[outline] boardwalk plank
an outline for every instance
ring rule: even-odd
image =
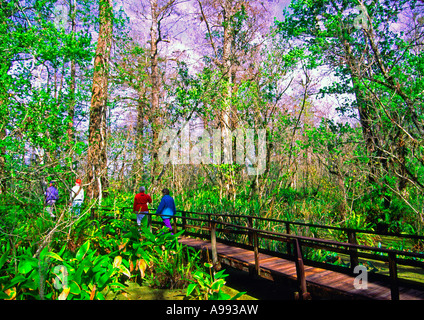
[[[317,271],[313,274],[308,275],[306,276],[306,280],[310,282],[314,282],[317,278],[323,277],[329,274],[332,274],[332,272],[331,270],[319,269],[321,270]]]

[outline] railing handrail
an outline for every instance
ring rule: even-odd
[[[244,226],[237,225],[221,221],[213,220],[215,223],[238,228],[259,233],[283,237],[290,239],[296,239],[304,241],[319,243],[328,244],[333,245],[362,250],[385,253],[394,253],[398,255],[420,258],[424,259],[424,253],[418,253],[393,249],[363,245],[337,241],[311,237],[296,235],[260,229]],[[198,218],[189,217],[185,217],[186,219],[205,222],[209,222],[209,220],[202,219]]]
[[[239,225],[222,221],[214,220],[216,223],[232,227],[235,227],[249,231],[254,231],[260,233],[290,238],[291,239],[297,239],[305,241],[335,245],[356,249],[365,250],[376,252],[387,253],[391,252],[400,255],[424,259],[424,253],[419,253],[381,247],[377,247],[346,242],[340,242],[340,241],[311,237],[290,234],[274,231],[264,230],[246,226]],[[212,213],[201,213],[181,210],[177,210],[177,212],[184,213],[188,213],[212,216],[226,216],[244,218],[256,218],[263,219],[260,217],[230,214],[232,215],[224,215]],[[184,216],[173,216],[176,218],[183,218],[196,221],[206,222],[210,222],[210,220]],[[357,232],[357,229],[334,227],[339,229]],[[150,212],[142,214],[153,216],[160,215]],[[277,221],[292,223],[291,221],[276,220]],[[154,210],[151,207],[149,211]],[[326,226],[318,225],[324,228]],[[311,224],[303,224],[309,226]],[[123,207],[124,209],[130,207]],[[105,207],[100,209],[106,209]]]
[[[418,235],[401,233],[385,232],[381,232],[370,230],[361,229],[345,227],[331,226],[305,222],[285,220],[272,218],[261,217],[249,215],[242,214],[222,213],[215,213],[199,212],[180,210],[175,210],[179,213],[194,214],[200,215],[217,216],[227,217],[244,218],[252,218],[258,220],[274,222],[295,225],[299,225],[309,227],[327,229],[366,234],[371,234],[384,236],[406,238],[424,240],[424,236]],[[132,209],[132,207],[122,207],[119,209]],[[102,210],[108,209],[113,210],[105,206]],[[148,208],[149,211],[155,210],[155,208]]]

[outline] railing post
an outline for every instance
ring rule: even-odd
[[[258,238],[258,234],[256,229],[254,229],[253,232],[252,237],[253,235],[254,250],[255,268],[255,274],[259,276],[260,276],[259,256],[259,247]]]
[[[186,228],[186,213],[184,210],[182,213],[181,211],[182,221],[182,229],[185,230]]]
[[[212,221],[211,214],[206,215],[208,216],[208,224],[210,232],[211,237],[212,239]]]
[[[287,253],[290,257],[291,256],[293,255],[291,243],[289,240],[286,244],[286,247]],[[285,224],[286,228],[286,232],[289,236],[291,231],[290,228],[290,222],[286,221]]]
[[[147,215],[147,225],[149,232],[152,232],[152,216],[150,212]]]
[[[253,241],[252,232],[253,231],[249,230],[248,235],[248,242],[249,246],[252,246],[253,245]],[[249,228],[253,228],[253,218],[251,217],[247,217],[248,222],[248,226]]]
[[[216,222],[212,220],[210,220],[210,231],[211,241],[212,261],[213,265],[216,271],[220,269],[220,267],[218,259],[216,241]]]
[[[389,266],[391,285],[391,299],[394,300],[399,300],[399,289],[398,285],[397,268],[396,257],[396,253],[391,252],[390,251],[388,255],[389,259]]]
[[[358,253],[356,248],[349,248],[350,255],[350,259],[351,271],[353,272],[355,267],[359,265]],[[352,244],[357,245],[356,232],[352,230],[347,230],[348,242],[348,243]]]
[[[173,232],[174,234],[177,233],[177,218],[175,215],[172,217],[173,221]]]
[[[295,259],[297,278],[300,291],[299,299],[306,300],[310,299],[310,295],[307,291],[306,279],[304,267],[302,254],[300,246],[299,241],[296,237],[294,240],[294,244],[296,259]]]

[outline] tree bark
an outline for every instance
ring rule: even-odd
[[[67,132],[68,138],[68,148],[71,149],[74,139],[74,125],[75,107],[76,83],[76,64],[75,59],[72,59],[70,69],[71,80],[70,87],[70,97],[68,109],[68,114],[69,120]],[[76,33],[76,4],[75,0],[70,0],[70,13],[69,15],[71,19],[71,32],[74,37]]]
[[[100,20],[99,35],[95,56],[91,103],[90,112],[89,137],[89,142],[87,166],[87,172],[89,185],[87,189],[88,196],[92,199],[97,199],[101,200],[105,191],[108,186],[107,169],[106,137],[107,131],[107,106],[108,88],[109,66],[110,54],[112,42],[113,18],[113,9],[111,0],[99,0],[99,16]]]

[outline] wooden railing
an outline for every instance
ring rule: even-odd
[[[186,211],[177,211],[177,215],[173,219],[173,227],[175,231],[185,230],[185,235],[210,239],[213,264],[218,264],[218,256],[216,246],[217,240],[224,240],[219,238],[218,234],[235,236],[233,240],[225,240],[237,246],[250,248],[254,251],[255,263],[254,272],[260,274],[259,252],[264,252],[270,254],[269,250],[260,247],[260,239],[285,243],[286,252],[271,251],[272,254],[293,260],[296,264],[296,270],[299,288],[301,293],[304,298],[308,296],[305,277],[303,248],[322,249],[329,251],[348,255],[350,259],[350,268],[345,268],[344,272],[352,274],[355,268],[359,263],[359,258],[389,263],[389,276],[382,276],[391,284],[391,298],[399,301],[399,284],[398,269],[399,265],[424,268],[424,253],[411,252],[357,244],[357,234],[361,233],[412,239],[416,241],[424,241],[424,236],[377,232],[365,230],[318,225],[309,223],[280,220],[246,215],[201,213]],[[348,242],[343,242],[293,234],[291,229],[294,225],[306,227],[321,228],[328,230],[337,230],[346,234]],[[272,222],[285,226],[285,233],[266,230],[256,227],[257,222]],[[149,228],[154,224],[161,224],[161,221],[155,221],[151,218],[157,216],[153,213],[148,213],[147,218]],[[403,284],[424,287],[420,281],[407,281],[403,280]],[[132,210],[132,208],[120,208],[119,211],[124,215],[126,210]],[[99,209],[92,209],[91,216],[95,217]],[[328,263],[321,264],[325,268],[332,268]],[[107,212],[111,210],[103,208],[99,211]],[[247,237],[247,243],[241,239]],[[239,219],[239,224],[234,222]],[[230,222],[224,222],[225,218]]]

